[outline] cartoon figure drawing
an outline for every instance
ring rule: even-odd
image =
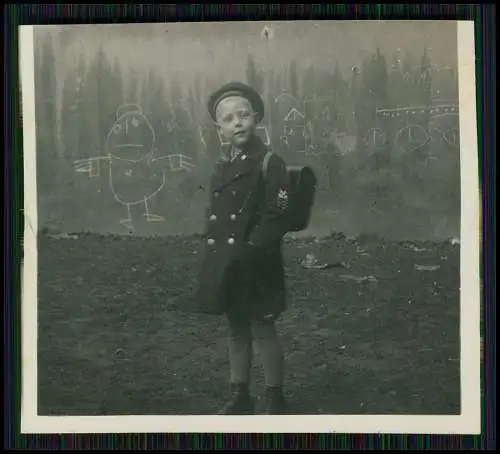
[[[126,217],[120,220],[121,224],[129,230],[133,230],[133,220],[131,214],[131,207],[137,205],[143,205],[146,222],[154,222],[165,221],[164,217],[152,212],[150,208],[150,201],[164,186],[166,182],[165,160],[167,160],[171,171],[191,170],[195,167],[185,155],[171,155],[159,156],[155,143],[156,139],[155,132],[149,120],[142,112],[138,105],[132,104],[120,107],[117,111],[116,119],[107,136],[105,144],[105,155],[101,157],[94,157],[75,161],[75,171],[82,173],[88,173],[90,177],[99,176],[100,162],[107,161],[109,165],[109,171],[108,175],[110,188],[115,199],[126,207]]]

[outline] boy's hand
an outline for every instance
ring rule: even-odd
[[[252,243],[248,241],[241,244],[237,252],[237,260],[242,262],[246,262],[250,261],[254,258],[256,253],[258,252],[258,248]]]

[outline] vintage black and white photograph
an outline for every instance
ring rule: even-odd
[[[479,201],[473,22],[447,21],[318,21],[256,22],[97,24],[22,27],[20,61],[24,143],[25,215],[23,290],[23,430],[30,432],[327,432],[475,433],[480,431]]]

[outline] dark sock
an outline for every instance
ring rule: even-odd
[[[241,395],[249,395],[249,387],[248,383],[232,383],[231,386],[232,390],[237,393]]]
[[[281,386],[267,386],[266,388],[268,397],[272,398],[273,399],[281,399],[283,396],[283,387]]]
[[[276,331],[275,323],[267,321],[254,321],[252,327],[256,345],[261,361],[264,370],[265,382],[267,386],[278,387],[283,383],[284,356],[282,346]]]

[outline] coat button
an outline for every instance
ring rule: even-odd
[[[230,217],[231,220],[235,220],[236,219],[236,215],[235,214],[231,214]]]
[[[234,189],[232,192],[233,197],[234,196],[236,195],[236,191]]]
[[[214,239],[210,238],[207,240],[208,245],[213,245],[215,243]]]
[[[215,192],[214,193],[214,197],[216,197],[216,199],[219,195],[219,192],[217,191]]]
[[[208,218],[212,221],[215,221],[217,218],[218,217],[214,214],[213,214]]]
[[[232,243],[233,245],[235,241],[234,238],[229,238],[228,240],[228,244],[232,245]]]

